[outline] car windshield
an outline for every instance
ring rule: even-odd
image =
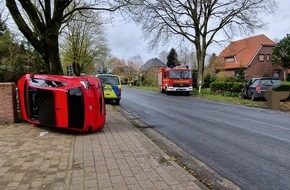
[[[283,83],[279,80],[275,79],[264,79],[266,80],[261,80],[261,84],[264,86],[271,86],[280,85]]]
[[[116,76],[99,76],[97,77],[101,80],[102,84],[114,85],[118,85],[120,84],[119,82],[119,78]]]
[[[186,71],[182,70],[177,70],[173,71],[170,71],[169,76],[171,79],[190,79],[191,77],[191,72],[187,70]]]

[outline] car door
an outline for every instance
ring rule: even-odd
[[[250,83],[247,90],[247,96],[250,97],[251,97],[254,92],[256,91],[256,87],[259,85],[260,79],[252,79],[250,82]]]
[[[251,86],[254,80],[255,79],[250,79],[247,83],[244,90],[244,94],[248,97],[250,97],[252,92],[251,91]]]
[[[253,93],[254,94],[256,90],[256,88],[259,84],[260,83],[260,79],[253,79],[249,87],[248,88],[248,96],[251,97]]]

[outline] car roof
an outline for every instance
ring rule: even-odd
[[[254,78],[250,78],[253,80],[281,80],[279,78],[271,77],[258,77]]]

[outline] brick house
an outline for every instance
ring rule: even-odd
[[[142,76],[142,82],[153,86],[157,86],[158,79],[157,77],[158,73],[158,69],[167,67],[168,66],[157,58],[151,58],[153,59],[149,59],[144,65],[143,64],[139,71]]]
[[[211,72],[215,73],[219,76],[237,76],[241,70],[244,71],[245,80],[254,77],[266,77],[264,76],[272,77],[283,78],[282,73],[282,67],[274,67],[272,63],[272,58],[273,48],[275,47],[276,43],[264,35],[259,35],[257,36],[251,37],[233,42],[226,47],[220,54],[215,61],[211,68]]]

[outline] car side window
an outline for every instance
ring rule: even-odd
[[[257,80],[253,81],[253,83],[249,86],[257,86],[259,84],[259,80]]]

